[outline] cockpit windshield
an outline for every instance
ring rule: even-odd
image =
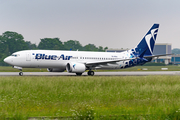
[[[21,55],[18,54],[12,54],[11,56],[17,57]]]

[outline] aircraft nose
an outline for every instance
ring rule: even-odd
[[[5,63],[10,64],[11,63],[11,59],[8,57],[7,56],[4,60]]]

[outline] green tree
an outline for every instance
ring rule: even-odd
[[[4,40],[2,36],[0,36],[0,54],[4,54],[4,52],[8,47],[6,43],[5,38]],[[6,54],[9,54],[9,50],[8,48],[8,53]]]
[[[175,47],[172,51],[173,54],[180,54],[180,49],[176,48]]]
[[[27,50],[28,48],[28,46],[24,40],[24,37],[22,35],[15,32],[8,31],[4,33],[3,32],[1,39],[1,43],[3,43],[3,44],[6,48],[8,47],[9,54],[11,54],[18,51],[23,50]]]
[[[63,44],[62,43],[59,39],[60,38],[43,38],[45,39],[41,39],[41,41],[38,46],[39,49],[54,50],[63,50],[64,48]]]
[[[87,44],[89,45],[85,45],[84,48],[85,51],[98,51],[98,48],[93,44]]]
[[[104,50],[105,51],[109,48],[107,47],[105,47]]]
[[[0,34],[0,65],[8,65],[3,62],[4,58],[10,55],[15,52],[22,50],[27,50],[28,48],[28,46],[24,40],[24,37],[20,34],[19,34],[15,32],[8,31],[4,32],[1,36]]]
[[[38,49],[36,45],[37,44],[33,44],[29,41],[26,41],[26,45],[27,44],[29,49],[32,50]]]
[[[101,46],[99,46],[98,51],[104,51],[103,47]]]
[[[66,42],[64,42],[64,46],[65,50],[83,50],[83,48],[79,41],[74,40],[70,40]]]

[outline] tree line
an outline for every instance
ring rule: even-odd
[[[77,51],[75,50],[84,51],[104,51],[109,48],[107,47],[103,48],[102,46],[97,47],[93,44],[89,44],[84,46],[81,45],[79,41],[75,40],[69,40],[65,42],[63,42],[58,38],[46,38],[40,39],[40,43],[38,45],[34,44],[33,44],[29,41],[25,41],[23,36],[17,32],[7,31],[0,35],[0,65],[6,65],[3,61],[5,57],[9,56],[10,55],[15,52],[23,50],[39,50],[37,49],[46,50],[70,50]]]
[[[172,50],[172,54],[180,54],[180,49],[179,48],[175,48]]]

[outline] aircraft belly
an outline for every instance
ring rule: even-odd
[[[66,63],[61,61],[45,60],[47,61],[43,60],[36,60],[38,61],[34,61],[32,66],[31,67],[45,68],[54,68],[65,67],[66,65]]]
[[[107,64],[109,65],[99,65],[98,68],[101,69],[120,69],[120,66],[116,64],[117,65],[111,64]]]

